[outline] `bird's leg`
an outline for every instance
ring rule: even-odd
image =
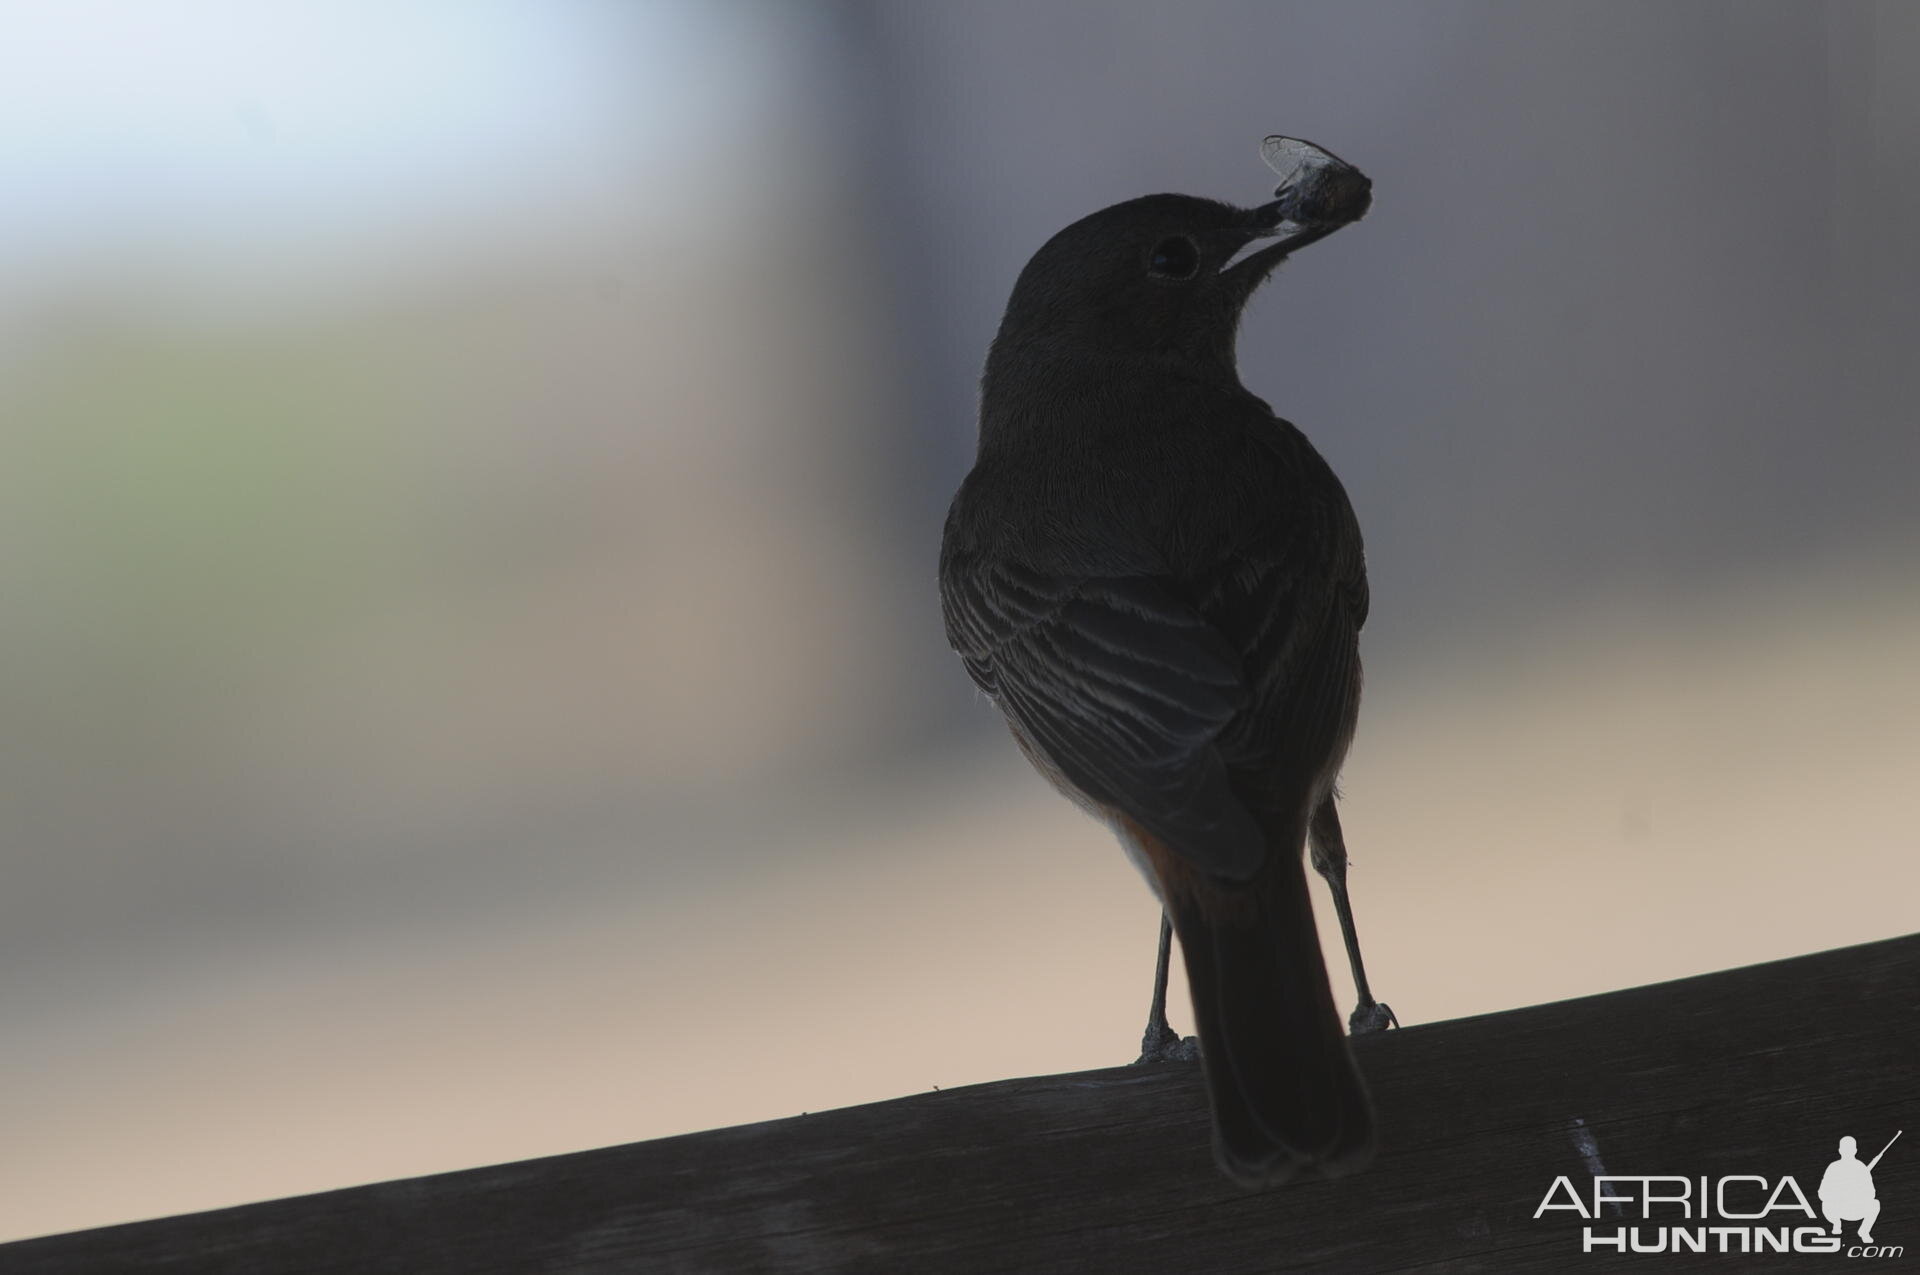
[[[1358,1004],[1348,1020],[1352,1035],[1370,1034],[1399,1024],[1391,1009],[1373,999],[1363,965],[1346,881],[1348,858],[1332,795],[1328,794],[1314,813],[1309,837],[1313,865],[1328,883],[1333,896],[1358,997]]]
[[[1172,931],[1170,919],[1163,910],[1160,932],[1155,980],[1148,1022],[1142,1041],[1142,1051],[1135,1063],[1191,1060],[1197,1056],[1197,1041],[1192,1038],[1182,1039],[1172,1030],[1166,1015],[1166,995],[1169,977]]]

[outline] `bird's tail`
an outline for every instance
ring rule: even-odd
[[[1276,854],[1256,879],[1241,886],[1178,871],[1162,875],[1165,900],[1184,954],[1213,1110],[1216,1156],[1227,1175],[1247,1186],[1276,1185],[1307,1168],[1334,1177],[1363,1169],[1374,1155],[1374,1114],[1333,1000],[1314,920],[1303,856],[1296,852]]]

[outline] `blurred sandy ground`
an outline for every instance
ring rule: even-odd
[[[60,1229],[621,1142],[999,1078],[1116,1065],[1137,1050],[1157,912],[1105,834],[1041,787],[1007,749],[893,774],[884,792],[848,792],[733,825],[724,837],[631,847],[637,866],[591,901],[553,899],[354,936],[310,934],[182,968],[148,970],[139,992],[103,989],[16,1019],[8,1045],[6,1223],[15,1234]],[[1375,986],[1410,1024],[1638,984],[1911,931],[1920,875],[1911,781],[1920,763],[1920,610],[1889,580],[1843,597],[1816,581],[1772,582],[1711,605],[1654,612],[1610,607],[1401,690],[1394,705],[1370,713],[1345,788],[1358,905]],[[699,856],[737,868],[661,891],[638,864]],[[1349,987],[1322,892],[1323,936],[1342,999]],[[1783,596],[1814,618],[1779,623]]]
[[[6,11],[0,77],[18,103],[0,130],[0,237],[0,1237],[13,1237],[569,1150],[1132,1057],[1151,966],[1154,905],[1107,837],[1030,777],[941,644],[930,570],[940,514],[970,445],[971,378],[1014,270],[1058,223],[1109,199],[1163,186],[1258,193],[1251,146],[1196,154],[1187,141],[1229,119],[1318,121],[1394,195],[1364,227],[1289,268],[1247,327],[1248,379],[1311,432],[1347,478],[1370,533],[1377,590],[1367,707],[1345,785],[1358,907],[1378,990],[1413,1024],[1899,934],[1914,928],[1920,720],[1909,216],[1916,205],[1911,8],[1420,6],[1143,9],[1099,79],[1031,87],[1073,9],[647,4],[283,8],[208,4]],[[1283,91],[1248,75],[1139,111],[1130,57],[1172,66],[1239,46]],[[1830,179],[1807,209],[1757,200],[1780,178],[1745,111],[1796,132],[1788,149]],[[1629,248],[1592,197],[1642,178],[1675,201]],[[1594,121],[1575,167],[1557,160],[1572,121]],[[1030,131],[994,118],[1027,85]],[[1260,21],[1313,39],[1235,41]],[[1466,127],[1500,163],[1457,153]]]

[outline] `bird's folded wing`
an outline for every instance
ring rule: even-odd
[[[1205,871],[1240,880],[1252,876],[1264,859],[1265,845],[1252,815],[1235,796],[1215,740],[1249,700],[1238,656],[1227,640],[1161,583],[1148,577],[1065,579],[1004,564],[973,561],[942,574],[942,595],[950,640],[978,685],[994,697],[1020,733],[1066,781],[1096,803],[1123,812]]]
[[[1360,670],[1356,640],[1366,604],[1365,577],[1356,572],[1345,581],[1303,565],[1296,557],[1275,554],[1244,557],[1206,582],[1196,598],[1197,609],[1220,632],[1233,635],[1247,676],[1249,706],[1220,738],[1219,747],[1235,770],[1242,799],[1261,808],[1295,810],[1305,793],[1299,788],[1344,754],[1343,735],[1350,733],[1357,710]]]

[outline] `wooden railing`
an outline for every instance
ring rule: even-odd
[[[1920,935],[1603,995],[1399,1030],[1356,1042],[1380,1112],[1381,1154],[1364,1174],[1247,1193],[1212,1167],[1203,1089],[1195,1064],[1169,1064],[1005,1081],[693,1135],[0,1245],[4,1275],[90,1275],[164,1270],[189,1275],[595,1273],[673,1271],[1039,1271],[1266,1272],[1803,1270],[1832,1256],[1618,1252],[1610,1241],[1625,1225],[1645,1244],[1680,1220],[1678,1206],[1606,1206],[1591,1224],[1564,1207],[1535,1216],[1559,1176],[1591,1207],[1595,1173],[1709,1179],[1756,1175],[1772,1190],[1789,1174],[1817,1211],[1817,1186],[1842,1134],[1857,1136],[1864,1160],[1900,1127],[1920,1127]],[[1879,1244],[1920,1256],[1920,1142],[1900,1141],[1874,1173],[1883,1210],[1873,1233]],[[1694,1218],[1710,1246],[1754,1244],[1748,1226],[1828,1229],[1825,1221],[1777,1211],[1754,1223]],[[1734,1183],[1729,1208],[1758,1209],[1746,1180]],[[1602,1237],[1598,1250],[1582,1252],[1588,1226]]]

